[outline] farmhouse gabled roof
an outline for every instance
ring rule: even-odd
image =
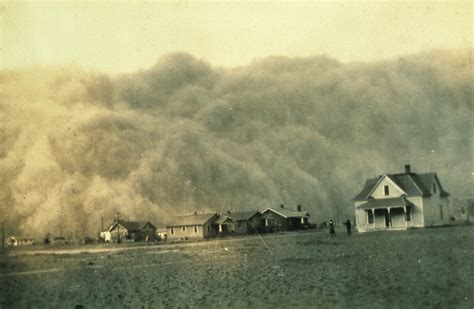
[[[449,196],[449,193],[443,190],[436,173],[424,173],[420,174],[412,173],[403,173],[401,174],[392,174],[382,175],[376,178],[366,180],[365,184],[361,192],[354,197],[352,201],[364,201],[368,199],[370,195],[375,189],[383,178],[387,177],[400,187],[408,196],[431,196],[430,188],[433,181],[436,181],[441,189],[440,195],[443,197]]]
[[[223,224],[227,222],[235,222],[230,216],[226,215],[220,215],[213,223],[219,224]]]
[[[146,221],[139,221],[139,225],[140,229],[142,229],[146,226],[149,225],[154,229],[156,230],[157,229],[156,226],[151,223],[152,222]]]
[[[261,213],[264,215],[269,212],[272,212],[277,214],[285,218],[297,218],[308,217],[310,216],[308,212],[304,211],[298,211],[282,208],[277,209],[267,208]]]
[[[361,201],[366,200],[371,192],[372,192],[379,180],[382,176],[377,177],[379,178],[368,179],[366,180],[363,188],[361,192],[352,199],[355,201]]]
[[[395,198],[373,199],[369,199],[368,202],[358,206],[357,208],[360,209],[374,209],[378,208],[397,207],[403,207],[405,206],[410,207],[414,205],[404,197],[397,197]]]
[[[424,190],[424,188],[419,186],[419,185],[416,180],[416,175],[412,174],[394,174],[390,175],[386,175],[395,182],[407,195],[408,196],[416,196],[420,195],[429,194],[429,191]]]
[[[425,173],[421,174],[417,174],[420,185],[424,186],[425,190],[429,191],[429,189],[431,185],[435,180],[441,190],[441,194],[444,198],[450,195],[448,192],[443,189],[438,177],[436,173]]]
[[[249,211],[245,212],[231,212],[229,216],[235,221],[246,221],[250,219],[254,216],[258,214],[262,214],[258,211]]]
[[[184,216],[180,216],[174,217],[171,221],[171,222],[166,225],[167,227],[182,226],[199,225],[203,225],[207,223],[212,220],[216,219],[219,215],[216,213],[205,213],[203,214],[196,214]]]
[[[156,229],[156,227],[148,221],[127,221],[119,220],[120,225],[122,226],[129,231],[138,231],[142,229],[148,224],[152,226],[152,227]],[[112,223],[109,228],[108,231],[112,231],[117,225],[117,221],[116,221]]]
[[[116,221],[111,224],[108,230],[108,231],[112,231],[118,224],[129,231],[138,231],[139,229],[139,223],[136,221],[127,221],[119,220],[118,222]]]

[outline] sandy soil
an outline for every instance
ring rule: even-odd
[[[291,307],[334,308],[358,307],[363,308],[474,308],[474,226],[360,234],[347,237],[341,231],[336,239],[328,239],[326,232],[296,233],[272,236],[207,241],[190,244],[147,246],[99,246],[76,249],[58,248],[58,250],[13,250],[0,255],[0,308],[50,307],[71,308],[81,304],[84,308],[108,307],[145,308],[231,307],[238,308],[287,308]]]

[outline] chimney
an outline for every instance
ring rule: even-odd
[[[412,173],[411,172],[411,168],[410,164],[406,164],[405,167],[405,172],[408,174]]]
[[[301,205],[297,205],[297,211],[300,212],[301,212]]]
[[[284,204],[282,204],[279,206],[283,209],[284,208]]]

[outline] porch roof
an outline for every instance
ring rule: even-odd
[[[248,211],[246,212],[231,212],[229,216],[230,216],[232,220],[237,221],[246,221],[250,220],[253,216],[262,214],[258,211]]]
[[[403,197],[396,197],[396,198],[374,199],[369,199],[368,202],[361,205],[356,208],[360,209],[374,209],[378,208],[399,207],[410,207],[415,206],[409,201]]]
[[[114,230],[118,222],[124,228],[129,231],[138,231],[143,229],[148,225],[149,225],[154,229],[156,229],[156,227],[148,221],[127,221],[119,220],[119,222],[116,221],[112,223],[108,229],[109,232],[113,230]]]
[[[282,208],[275,209],[269,208],[268,208],[262,212],[262,218],[265,219],[272,215],[270,214],[275,214],[284,218],[306,218],[310,217],[309,213],[305,211],[296,211],[288,209]]]

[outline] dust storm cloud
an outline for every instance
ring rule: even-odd
[[[3,216],[11,230],[34,236],[57,232],[95,235],[100,227],[101,217],[111,220],[116,212],[129,219],[150,219],[159,224],[166,223],[170,215],[200,211],[252,210],[284,204],[300,204],[311,213],[314,223],[351,213],[351,199],[361,188],[365,178],[388,172],[400,172],[404,163],[411,163],[415,171],[437,171],[445,188],[454,195],[470,195],[472,159],[472,50],[453,50],[424,53],[393,60],[373,63],[342,63],[327,57],[294,58],[272,57],[256,61],[246,66],[229,69],[219,68],[184,53],[171,54],[162,58],[151,68],[126,75],[110,76],[73,67],[35,67],[19,71],[3,71],[0,75],[0,200]]]

